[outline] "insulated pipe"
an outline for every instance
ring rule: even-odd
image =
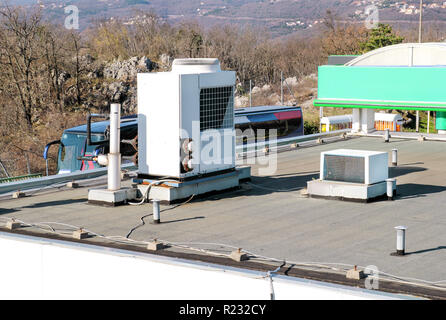
[[[119,190],[121,187],[121,174],[120,170],[121,166],[120,141],[120,104],[112,104],[110,114],[110,152],[108,155],[108,190],[113,191]]]
[[[403,226],[398,226],[394,228],[397,230],[397,236],[396,251],[396,255],[405,255],[405,232],[407,228]]]

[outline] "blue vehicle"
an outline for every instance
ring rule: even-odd
[[[59,145],[58,160],[58,174],[95,169],[100,167],[91,157],[108,153],[108,141],[109,121],[90,122],[93,117],[104,117],[104,115],[90,115],[87,119],[87,124],[67,129],[64,131],[60,140],[54,141],[46,145],[44,153],[44,159],[48,162],[48,154],[49,148],[53,145]],[[269,138],[264,135],[259,135],[259,129],[265,129],[265,134],[268,135],[268,129],[277,129],[277,138],[300,136],[304,134],[304,129],[302,112],[301,107],[265,106],[255,107],[235,109],[235,127],[243,132],[248,129],[252,129],[256,135],[250,138],[253,140],[264,140]],[[138,124],[137,115],[132,115],[121,118],[121,145],[122,163],[137,163],[137,138]],[[252,142],[238,138],[237,144]]]
[[[58,158],[58,174],[69,173],[77,171],[84,171],[101,167],[98,163],[88,158],[102,154],[107,154],[109,150],[108,142],[109,130],[109,121],[90,122],[92,115],[87,120],[87,124],[67,129],[64,131],[60,140],[54,141],[46,145],[43,156],[48,164],[48,155],[49,148],[53,145],[59,145]],[[137,115],[132,115],[121,118],[121,152],[123,160],[123,164],[136,161],[135,157],[137,149]],[[47,176],[48,174],[48,165],[47,166]]]

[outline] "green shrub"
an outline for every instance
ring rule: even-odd
[[[315,121],[304,121],[304,135],[315,134],[319,132],[319,123]]]

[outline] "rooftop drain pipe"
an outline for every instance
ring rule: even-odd
[[[160,224],[160,201],[155,199],[153,201],[152,199],[153,209],[153,223],[156,224]]]
[[[386,179],[386,192],[388,200],[390,201],[394,200],[396,193],[396,179],[392,178],[388,179]]]
[[[390,138],[390,130],[388,129],[386,129],[384,133],[384,140],[387,144],[389,142]]]
[[[398,150],[396,149],[392,149],[392,166],[396,167],[398,164]]]
[[[404,256],[405,254],[405,235],[407,228],[404,226],[398,226],[394,228],[397,230],[397,235],[396,252],[395,252],[391,255]]]

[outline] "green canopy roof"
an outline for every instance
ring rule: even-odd
[[[318,80],[318,98],[314,101],[314,106],[321,107],[364,108],[446,111],[446,67],[441,66],[427,67],[355,66],[320,66]]]

